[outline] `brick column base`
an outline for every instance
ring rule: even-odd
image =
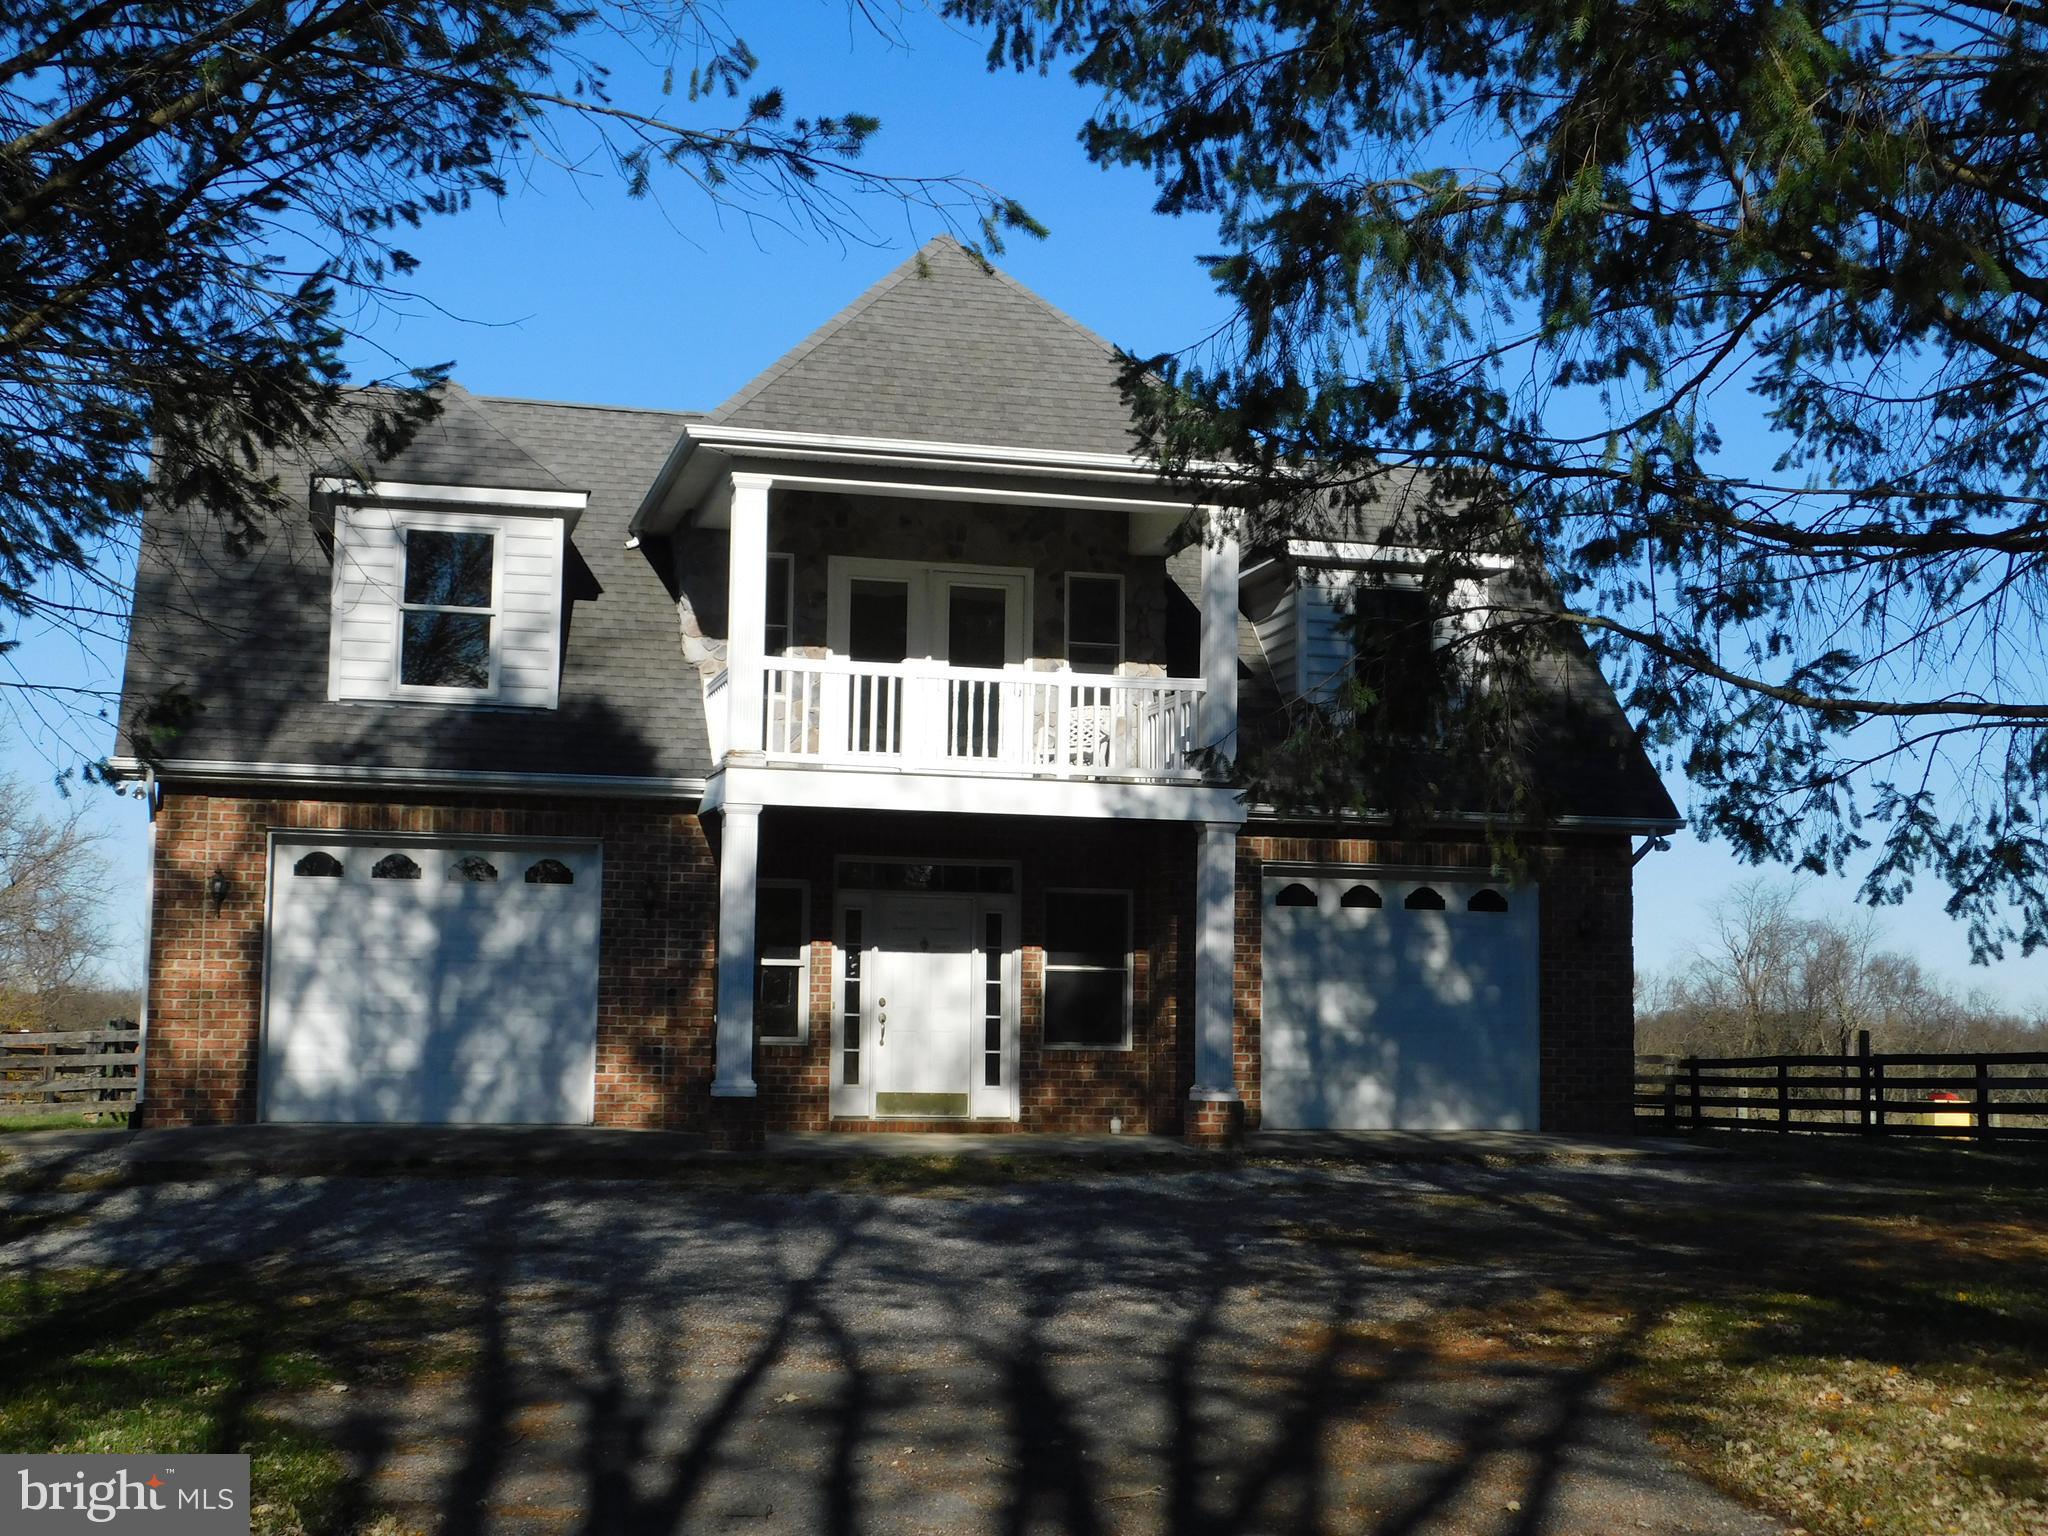
[[[759,1152],[765,1147],[764,1125],[759,1098],[753,1097],[714,1097],[710,1099],[708,1122],[710,1144],[714,1150],[733,1152]]]
[[[1244,1104],[1239,1100],[1222,1101],[1205,1099],[1190,1099],[1186,1107],[1184,1137],[1186,1144],[1192,1147],[1217,1150],[1234,1148],[1242,1144],[1244,1132]]]

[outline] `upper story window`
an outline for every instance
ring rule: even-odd
[[[388,495],[336,496],[328,697],[335,700],[408,701],[422,704],[551,709],[559,703],[569,521],[553,503],[525,511],[518,491],[472,493],[474,507],[454,505],[453,488],[405,485]]]
[[[1066,646],[1068,666],[1077,672],[1114,673],[1123,659],[1123,584],[1121,576],[1071,573],[1066,576]]]
[[[1392,578],[1359,583],[1353,598],[1353,676],[1376,696],[1375,711],[1398,728],[1419,729],[1426,720],[1431,691],[1427,681],[1436,665],[1434,623],[1426,595],[1418,584],[1397,584]]]
[[[412,525],[403,527],[403,579],[396,680],[401,688],[438,691],[488,692],[495,691],[499,534],[496,529],[460,529],[434,525]]]
[[[772,553],[768,556],[765,601],[764,656],[774,658],[786,655],[792,642],[793,582],[794,557],[787,553]]]

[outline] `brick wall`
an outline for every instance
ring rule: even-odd
[[[1632,870],[1629,840],[1622,835],[1559,838],[1532,854],[1532,876],[1539,884],[1539,1085],[1541,1128],[1552,1131],[1625,1133],[1630,1129],[1633,1062]],[[1259,1055],[1263,865],[1267,862],[1487,870],[1493,861],[1484,842],[1398,842],[1367,838],[1335,838],[1302,829],[1259,827],[1240,839],[1237,878],[1236,985],[1237,1071],[1248,1127],[1259,1126]]]
[[[272,829],[603,840],[604,871],[595,1112],[600,1125],[699,1129],[705,1116],[711,1070],[716,877],[708,844],[693,809],[631,801],[426,799],[397,804],[364,799],[263,798],[170,791],[158,813],[145,1119],[152,1125],[210,1124],[254,1119],[261,1011],[267,836]],[[216,916],[205,887],[216,869],[228,876],[229,892]]]
[[[602,839],[605,850],[596,1115],[601,1125],[707,1129],[714,1029],[715,849],[692,809],[643,802],[305,799],[169,792],[159,813],[146,1119],[156,1125],[219,1123],[254,1118],[268,831],[274,830]],[[804,1044],[757,1043],[761,1119],[771,1129],[826,1129],[834,989],[833,866],[838,855],[1015,860],[1021,865],[1020,1128],[1099,1131],[1116,1115],[1130,1132],[1181,1133],[1193,1070],[1193,907],[1196,828],[1171,824],[809,812],[772,808],[762,816],[762,877],[808,881],[812,932],[811,1033]],[[1541,1124],[1556,1131],[1627,1130],[1633,1042],[1631,871],[1625,837],[1564,838],[1540,852]],[[1043,1047],[1043,941],[1047,887],[1128,888],[1134,900],[1133,1042],[1130,1051],[1054,1051]],[[1481,843],[1393,843],[1263,827],[1239,840],[1236,941],[1236,1072],[1249,1127],[1259,1124],[1261,880],[1266,861],[1485,869],[1489,854]],[[214,869],[229,876],[230,892],[217,916],[204,890]]]

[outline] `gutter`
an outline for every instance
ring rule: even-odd
[[[1653,844],[1687,826],[1683,818],[1606,817],[1569,815],[1554,817],[1542,822],[1506,822],[1479,812],[1450,813],[1430,820],[1431,827],[1482,827],[1499,824],[1531,830],[1576,831],[1637,834],[1653,839]],[[1270,804],[1255,804],[1248,808],[1249,822],[1294,823],[1333,821],[1340,825],[1383,826],[1394,824],[1395,818],[1390,812],[1340,812],[1334,816],[1284,811]]]
[[[149,766],[131,755],[109,759],[108,774],[114,779],[185,785],[264,785],[288,788],[380,788],[545,795],[579,795],[600,798],[700,800],[706,790],[705,778],[470,772],[458,770],[224,760],[169,759]]]

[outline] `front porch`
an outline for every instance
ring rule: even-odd
[[[1145,1137],[1202,1131],[1236,1096],[1230,949],[1235,829],[1181,824],[738,807],[727,802],[720,831],[720,939],[714,1132],[754,1145],[763,1132],[1027,1132]]]

